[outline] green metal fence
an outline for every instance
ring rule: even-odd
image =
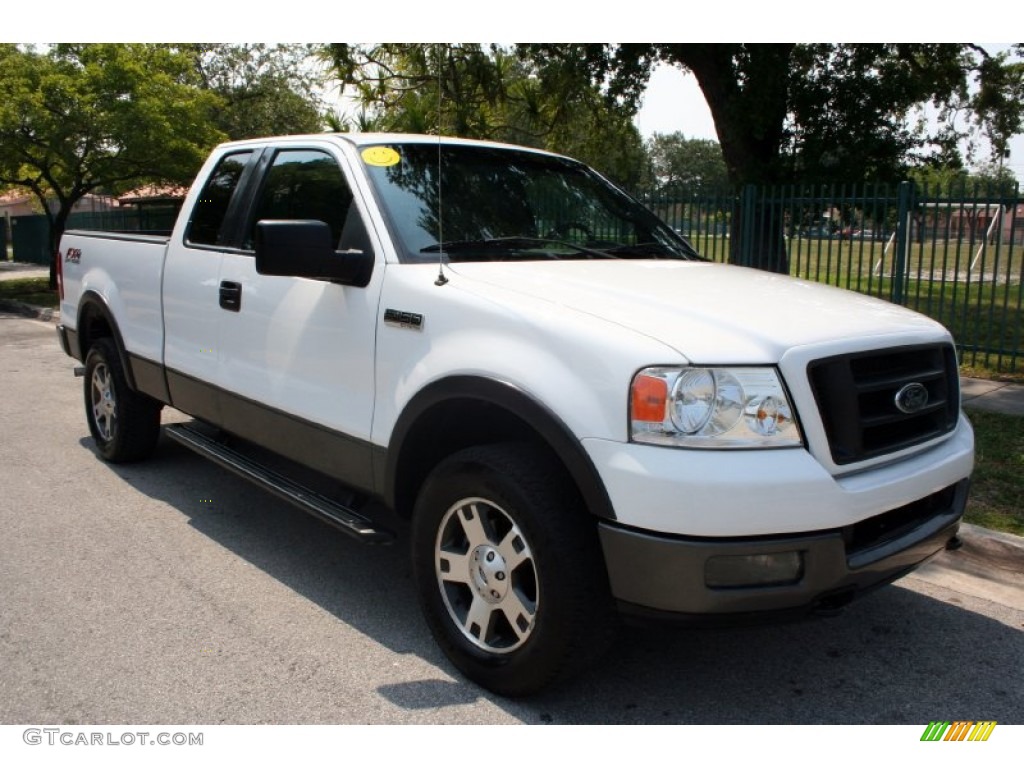
[[[946,325],[955,335],[963,363],[1011,373],[1024,365],[1022,329],[1024,325],[1024,204],[1017,187],[996,189],[982,187],[936,190],[906,182],[896,185],[746,187],[719,193],[670,191],[645,199],[649,207],[689,240],[708,258],[764,268],[778,263],[792,275],[865,293],[921,311]]]
[[[146,206],[136,209],[120,209],[98,212],[73,213],[69,218],[68,229],[100,230],[156,234],[167,234],[173,229],[180,203],[169,203],[162,206]]]
[[[164,206],[143,207],[139,209],[132,209],[74,213],[69,216],[66,229],[98,230],[147,234],[168,234],[174,227],[179,203],[170,203]],[[17,261],[49,265],[52,258],[50,247],[50,224],[48,218],[42,214],[15,217],[11,219],[13,258]]]
[[[49,265],[52,259],[52,255],[49,247],[49,224],[47,219],[44,215],[20,216],[11,218],[12,247],[14,260],[21,262],[33,263],[41,265]]]

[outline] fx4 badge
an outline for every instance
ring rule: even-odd
[[[64,262],[79,263],[81,256],[81,250],[77,248],[68,248],[66,252]]]

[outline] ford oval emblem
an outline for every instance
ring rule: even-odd
[[[913,414],[918,412],[925,408],[929,401],[929,393],[927,388],[922,383],[914,382],[903,386],[896,394],[894,400],[896,407],[902,412],[906,414]]]

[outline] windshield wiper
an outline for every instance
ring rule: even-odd
[[[441,251],[448,253],[457,253],[461,251],[484,250],[521,250],[546,245],[554,245],[593,257],[600,258],[619,258],[611,253],[559,240],[547,238],[516,236],[504,237],[447,241],[422,248],[419,253],[437,253]]]
[[[618,254],[624,256],[638,256],[671,257],[676,256],[671,249],[662,243],[652,241],[633,244],[624,244],[608,247],[607,251],[611,254]],[[708,260],[686,243],[682,243],[680,249],[688,257],[704,261]]]

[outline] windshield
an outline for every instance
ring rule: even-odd
[[[361,157],[405,262],[436,262],[441,251],[449,261],[610,258],[654,258],[687,259],[700,258],[692,247],[648,210],[577,161],[511,149],[445,144],[434,143],[380,145],[361,149]],[[442,182],[438,190],[438,165]]]

